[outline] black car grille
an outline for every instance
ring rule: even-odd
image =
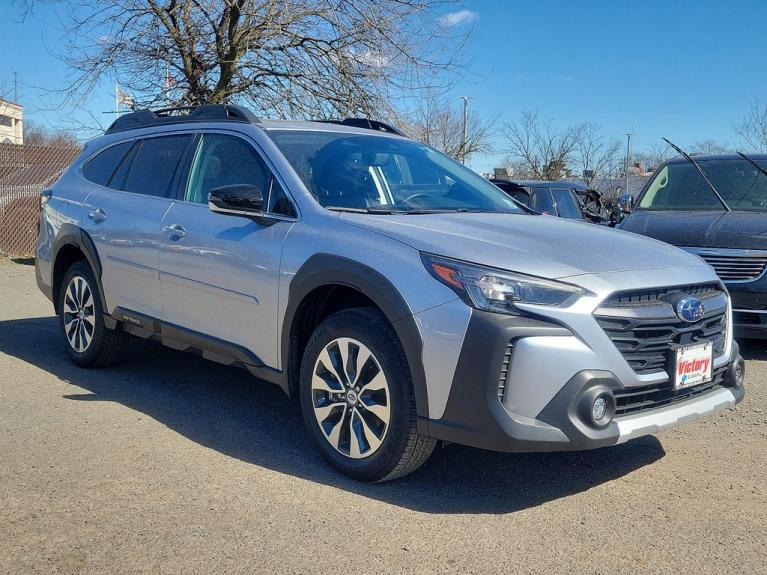
[[[728,254],[722,250],[716,253],[701,252],[697,254],[705,261],[713,267],[718,276],[725,281],[747,281],[756,279],[763,274],[767,265],[767,253],[760,252],[755,254],[743,255]]]
[[[674,390],[670,381],[659,384],[619,389],[614,392],[616,403],[616,417],[640,412],[664,406],[707,393],[723,386],[726,368],[719,368],[713,372],[712,381],[688,388],[679,390]]]
[[[678,346],[709,341],[713,342],[713,354],[715,358],[724,352],[726,324],[726,297],[718,284],[701,284],[701,285],[623,292],[612,295],[597,309],[594,315],[599,324],[635,372],[639,374],[662,373],[668,366],[672,350]],[[710,301],[711,309],[699,322],[688,323],[678,318],[670,301],[682,295],[694,295],[706,303]]]

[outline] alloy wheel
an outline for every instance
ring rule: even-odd
[[[311,395],[314,414],[326,440],[340,453],[354,459],[366,458],[376,452],[383,442],[389,427],[391,416],[391,402],[388,382],[379,362],[368,347],[353,338],[337,338],[326,345],[316,360],[312,374]]]
[[[75,274],[70,281],[65,292],[63,315],[64,313],[64,328],[66,337],[69,344],[76,352],[81,353],[87,350],[92,340],[95,328],[95,310],[92,290],[84,277]]]

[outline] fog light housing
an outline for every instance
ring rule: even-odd
[[[581,394],[578,404],[578,411],[579,417],[585,424],[598,429],[602,429],[608,426],[612,421],[615,415],[615,409],[616,405],[614,396],[611,390],[607,387],[603,385],[597,385],[586,390]]]
[[[600,425],[604,419],[607,414],[608,402],[604,395],[599,395],[594,401],[592,405],[591,416],[592,420],[596,425]]]
[[[738,388],[743,385],[745,377],[745,363],[742,357],[739,356],[731,365],[727,373],[726,380],[726,385],[729,387]]]

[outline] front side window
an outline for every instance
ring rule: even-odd
[[[501,190],[472,171],[421,143],[383,136],[300,130],[275,130],[268,133],[315,199],[323,206],[330,209],[415,213],[426,211],[480,211],[518,213],[526,213]]]
[[[130,167],[130,171],[123,187],[124,191],[146,195],[168,198],[172,192],[171,187],[182,156],[190,137],[189,135],[175,135],[149,138],[140,142],[140,146],[136,152]]]
[[[92,182],[102,186],[106,186],[126,155],[133,142],[123,142],[109,147],[98,153],[83,166],[82,172],[84,177]]]
[[[657,172],[639,201],[638,210],[722,211],[724,208],[696,168],[690,163],[678,163],[674,162],[666,165]],[[699,164],[719,193],[731,209],[736,211],[767,212],[767,177],[746,160],[740,159],[699,160]]]
[[[561,189],[551,188],[551,192],[555,201],[558,215],[568,219],[580,219],[583,217],[577,201],[569,189]]]
[[[185,199],[190,202],[207,204],[209,192],[218,187],[241,184],[255,185],[262,193],[266,202],[271,174],[264,161],[248,143],[238,137],[221,134],[205,134],[197,150],[194,163],[191,171]]]
[[[539,188],[534,191],[533,202],[533,208],[541,213],[549,215],[556,215],[556,213],[552,197],[548,188]]]

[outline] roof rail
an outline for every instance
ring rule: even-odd
[[[317,122],[337,124],[373,130],[394,134],[402,136],[406,136],[402,131],[390,125],[380,121],[364,118],[347,118],[340,120],[316,120]]]
[[[230,121],[248,123],[255,123],[259,122],[258,118],[249,110],[241,106],[229,104],[206,104],[208,105],[175,107],[155,110],[144,109],[119,116],[106,131],[107,134],[126,130],[177,123],[217,121]]]

